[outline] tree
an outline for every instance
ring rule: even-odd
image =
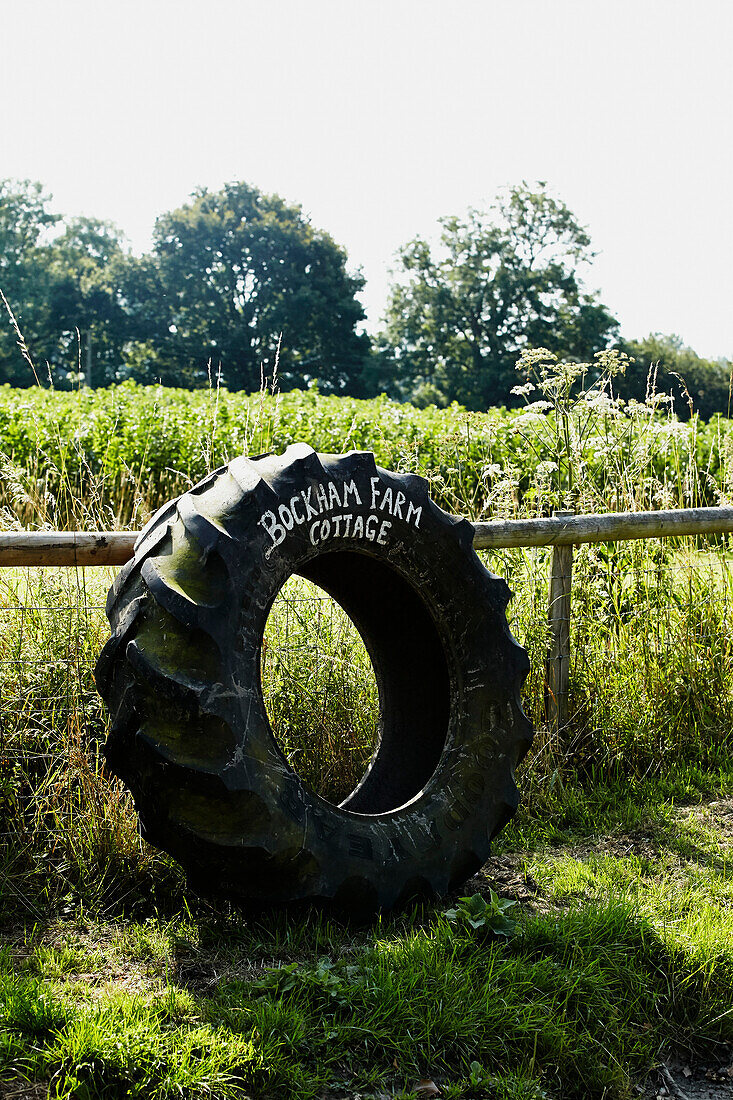
[[[280,379],[287,386],[303,385],[315,379],[326,389],[345,393],[358,376],[369,353],[369,338],[355,330],[365,315],[356,295],[363,285],[362,277],[347,273],[345,254],[326,233],[313,229],[298,206],[289,206],[277,195],[267,195],[240,181],[213,193],[202,187],[193,194],[191,202],[158,218],[154,234],[154,253],[160,284],[157,300],[163,309],[153,342],[160,350],[158,365],[170,381],[193,370],[203,379],[209,362],[231,387],[257,388],[263,367],[271,369],[280,345]]]
[[[526,346],[543,346],[566,357],[587,359],[606,347],[617,331],[617,322],[595,295],[583,291],[578,270],[592,259],[589,237],[563,202],[554,199],[541,182],[534,191],[525,185],[510,188],[486,214],[472,209],[465,218],[449,217],[441,219],[440,247],[436,254],[426,240],[417,238],[399,250],[399,279],[392,287],[383,342],[392,348],[393,369],[403,394],[421,400],[459,401],[474,409],[507,402],[515,380],[514,364]]]
[[[95,385],[111,381],[117,378],[127,331],[126,318],[113,275],[113,265],[124,257],[121,233],[110,223],[86,217],[65,220],[46,209],[50,200],[38,182],[0,180],[0,284],[9,308],[3,307],[0,329],[0,380],[23,386],[52,379],[55,385],[65,385],[81,368],[86,371],[91,359]],[[20,333],[36,366],[35,375],[19,346]]]
[[[135,258],[123,246],[121,234],[110,223],[91,218],[62,219],[49,213],[40,183],[0,181],[0,283],[44,381],[50,373],[56,385],[68,384],[80,368],[98,385],[126,378],[190,386],[206,381],[208,369],[221,370],[226,384],[257,388],[263,368],[271,370],[279,346],[281,383],[291,386],[317,381],[325,389],[345,393],[363,385],[362,372],[370,351],[369,337],[356,331],[365,314],[356,296],[364,279],[347,271],[345,254],[326,233],[315,230],[296,208],[243,183],[232,183],[216,194],[200,188],[190,203],[157,219],[153,253]],[[0,378],[23,386],[35,381],[9,314],[4,310],[0,334]]]
[[[673,398],[675,412],[684,420],[694,410],[705,420],[717,412],[727,415],[731,413],[731,384],[733,363],[728,359],[707,360],[685,345],[679,336],[653,333],[640,341],[624,341],[623,350],[635,360],[628,366],[624,375],[615,379],[614,387],[618,396],[644,401],[650,387],[660,393],[668,393]]]
[[[44,339],[50,279],[44,259],[43,237],[60,219],[46,209],[51,197],[44,194],[40,183],[6,179],[0,181],[0,286],[7,303],[7,309],[0,301],[0,380],[19,385],[31,385],[35,378],[18,345],[18,326],[31,350]]]
[[[115,273],[125,256],[122,235],[112,223],[88,217],[78,217],[65,221],[64,231],[47,246],[44,257],[49,277],[47,309],[45,359],[58,371],[58,381],[74,375],[81,367],[89,384],[100,385],[115,381],[118,377],[129,327],[116,282]]]

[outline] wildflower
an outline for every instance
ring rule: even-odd
[[[532,382],[528,382],[523,385],[518,385],[511,388],[511,394],[519,396],[525,396],[535,390],[536,388]]]

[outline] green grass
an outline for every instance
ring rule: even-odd
[[[733,920],[730,850],[733,844],[733,576],[725,538],[588,546],[574,554],[570,720],[558,735],[547,730],[544,714],[548,549],[509,550],[483,556],[516,592],[509,610],[512,627],[533,661],[523,700],[539,732],[519,777],[523,801],[483,873],[465,888],[517,900],[518,932],[499,941],[443,914],[456,897],[360,925],[308,910],[259,914],[201,901],[190,892],[176,863],[139,840],[131,797],[101,766],[107,720],[90,672],[108,630],[101,609],[111,570],[0,571],[0,1093],[106,1100],[145,1098],[407,1097],[419,1078],[433,1078],[445,1097],[624,1098],[673,1053],[714,1059],[733,1042]],[[95,394],[1,393],[0,422],[6,456],[2,524],[138,525],[150,509],[235,451],[260,451],[303,437],[326,451],[371,445],[386,466],[425,471],[444,505],[476,515],[540,514],[569,500],[579,508],[628,508],[726,499],[729,444],[728,425],[679,425],[647,409],[581,403],[566,420],[568,449],[551,468],[557,420],[540,413],[474,415],[292,393],[283,399],[121,387]],[[294,768],[323,795],[338,802],[357,782],[373,747],[378,706],[370,663],[356,632],[332,601],[296,578],[274,605],[265,636],[262,683],[273,728]]]
[[[493,880],[503,895],[517,898],[518,935],[497,942],[443,917],[449,899],[359,927],[304,910],[260,915],[204,903],[189,892],[175,863],[140,842],[129,795],[102,769],[98,749],[106,721],[90,680],[90,666],[106,631],[99,607],[107,580],[103,571],[5,572],[0,578],[6,611],[0,659],[8,708],[2,730],[2,845],[0,855],[0,1076],[11,1095],[36,1086],[56,1097],[271,1097],[408,1096],[419,1078],[433,1078],[447,1097],[624,1097],[673,1052],[712,1058],[733,1041],[733,889],[731,878],[733,775],[729,748],[731,691],[725,559],[716,553],[711,570],[698,558],[692,584],[686,555],[679,549],[663,561],[663,597],[655,602],[655,554],[632,562],[649,615],[602,620],[600,609],[610,587],[597,576],[598,559],[578,562],[579,612],[595,608],[595,638],[575,620],[574,720],[563,739],[539,733],[536,751],[522,769],[523,808],[495,844],[495,857],[466,891],[486,891]],[[269,680],[271,714],[291,715],[285,734],[313,728],[311,698],[331,689],[334,672],[343,666],[346,625],[337,613],[322,614],[316,654],[302,653],[303,635],[316,616],[284,625],[294,606],[285,603],[268,628],[272,659],[284,665]],[[543,622],[546,556],[516,552],[514,624],[542,651],[531,624]],[[363,716],[368,669],[351,655],[347,665],[359,675],[341,684],[341,723]],[[664,677],[687,665],[700,670],[685,695]],[[541,662],[528,686],[527,704],[541,717]],[[322,598],[296,583],[293,600]],[[305,691],[291,680],[304,667]]]
[[[6,1074],[53,1082],[54,1095],[91,1097],[258,1096],[315,1098],[328,1089],[403,1097],[422,1076],[435,1079],[448,1097],[625,1097],[652,1067],[674,1051],[712,1057],[733,1040],[733,887],[731,879],[733,800],[727,801],[727,830],[721,830],[716,812],[664,804],[648,809],[631,833],[618,827],[592,838],[552,831],[552,845],[504,852],[500,857],[531,890],[531,900],[515,908],[520,931],[506,942],[445,919],[442,905],[428,905],[363,927],[343,925],[322,915],[277,913],[261,918],[195,904],[171,918],[106,922],[89,916],[6,931],[0,988],[0,1021]],[[470,891],[486,889],[486,878],[472,880]]]
[[[338,604],[316,585],[300,577],[290,577],[279,594],[269,615],[262,650],[262,684],[272,729],[291,766],[312,789],[331,802],[339,803],[354,789],[364,773],[377,743],[379,704],[375,676],[367,651],[354,625]]]

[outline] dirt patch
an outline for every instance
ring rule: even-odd
[[[179,958],[173,976],[177,985],[195,995],[209,997],[221,983],[236,981],[251,982],[261,977],[267,969],[277,967],[279,962],[275,959],[262,962],[253,962],[248,959],[235,960],[218,956],[196,954]]]
[[[677,1063],[665,1065],[653,1076],[643,1094],[644,1100],[731,1100],[733,1096],[733,1064],[728,1064],[731,1060],[733,1052],[728,1052],[727,1060],[711,1065],[692,1065]]]
[[[641,859],[658,860],[663,850],[658,838],[651,831],[639,830],[629,833],[611,834],[595,837],[586,841],[552,850],[553,857],[561,855],[581,861],[586,861],[593,855],[601,855],[619,859],[627,858],[631,856]]]
[[[0,1077],[0,1100],[44,1100],[48,1095],[48,1083],[30,1081],[17,1075],[9,1077]]]
[[[486,894],[492,888],[500,897],[519,902],[525,907],[534,911],[546,911],[556,906],[550,904],[544,895],[542,889],[526,870],[526,855],[522,853],[506,853],[499,856],[493,856],[488,859],[479,873],[473,876],[458,893],[463,897],[472,893]]]

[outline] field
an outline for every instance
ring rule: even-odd
[[[537,387],[541,399],[516,412],[499,409],[473,414],[459,407],[419,409],[380,398],[369,401],[320,395],[316,389],[282,394],[264,389],[254,396],[217,390],[193,391],[123,384],[96,391],[56,392],[38,388],[19,390],[0,385],[0,433],[3,479],[0,491],[5,526],[138,527],[159,506],[235,455],[282,451],[291,441],[302,441],[325,453],[368,448],[385,468],[420,473],[429,478],[434,497],[448,510],[474,518],[546,514],[553,508],[570,507],[579,511],[635,509],[723,503],[730,493],[733,434],[728,419],[678,421],[653,394],[647,404],[617,402],[606,391],[612,381],[607,372],[578,399],[563,392],[562,385]]]
[[[0,748],[0,1096],[104,1097],[410,1097],[430,1080],[444,1097],[627,1097],[671,1079],[689,1091],[701,1071],[733,1062],[733,765],[733,575],[727,537],[587,546],[575,553],[570,724],[556,737],[543,720],[548,550],[517,549],[486,556],[487,564],[511,583],[511,627],[533,658],[524,703],[537,728],[536,746],[521,771],[522,808],[500,837],[488,865],[457,896],[361,922],[313,911],[262,913],[202,900],[189,891],[175,862],[140,841],[129,796],[101,767],[106,717],[90,671],[107,631],[102,607],[112,570],[0,570],[0,667],[3,707]],[[422,471],[446,508],[476,517],[543,514],[562,505],[584,511],[728,501],[730,429],[727,421],[680,424],[655,401],[628,409],[593,388],[580,400],[563,393],[560,370],[542,408],[482,415],[297,394],[194,394],[129,386],[82,394],[0,390],[0,432],[4,453],[3,526],[138,526],[157,505],[235,453],[278,449],[297,438],[329,452],[369,446],[384,466]],[[263,681],[273,728],[297,771],[328,797],[339,798],[368,760],[377,717],[370,660],[348,620],[325,595],[295,578],[275,604],[266,635]]]

